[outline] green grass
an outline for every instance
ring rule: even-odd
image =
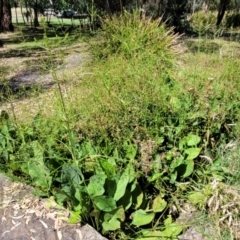
[[[213,227],[219,239],[230,239],[230,234],[238,237],[235,225],[239,220],[239,156],[240,76],[238,52],[239,43],[216,39],[201,38],[186,40],[177,40],[171,29],[167,29],[156,20],[139,18],[139,13],[130,14],[126,12],[121,16],[103,20],[103,29],[94,37],[87,39],[93,60],[80,69],[76,69],[71,75],[59,75],[51,61],[56,56],[56,52],[60,51],[59,58],[64,59],[64,47],[81,40],[74,36],[51,38],[46,36],[32,43],[20,43],[19,47],[41,53],[35,46],[40,44],[45,50],[45,57],[42,62],[52,74],[56,84],[50,91],[28,100],[24,104],[18,103],[20,111],[15,110],[15,104],[9,95],[10,108],[9,117],[5,112],[1,114],[0,143],[0,166],[1,170],[26,180],[36,187],[40,196],[53,196],[60,205],[70,207],[72,215],[70,222],[78,221],[78,215],[82,222],[88,222],[111,239],[144,239],[149,236],[153,240],[165,237],[174,239],[192,223],[177,224],[176,220],[185,210],[189,216],[193,208],[199,215],[194,224],[203,225],[206,221]],[[28,109],[34,109],[34,113],[30,114]],[[229,49],[222,52],[227,44]],[[6,70],[2,67],[2,77]]]
[[[80,24],[79,20],[75,19],[71,20],[72,19],[62,18],[58,18],[54,16],[51,16],[51,18],[48,18],[39,14],[39,22],[41,22],[43,18],[46,21],[50,19],[50,23],[53,25],[62,25],[69,26],[73,24],[76,25],[80,25]],[[19,8],[17,8],[17,21],[16,18],[16,14],[15,9],[12,8],[12,19],[13,23],[17,26],[17,22],[20,25],[22,25],[24,22],[21,12],[21,9]],[[25,21],[27,25],[31,25],[30,20],[30,18],[28,23],[25,16]],[[23,8],[23,13],[27,11],[25,10],[27,9]]]

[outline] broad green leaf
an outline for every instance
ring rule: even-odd
[[[79,201],[77,202],[81,202],[82,198],[82,194],[81,190],[83,190],[79,187],[77,187],[75,188],[75,192],[74,197]]]
[[[107,176],[109,178],[110,178],[116,175],[116,170],[115,172],[116,166],[116,164],[114,164],[108,160],[104,159],[100,159],[100,161],[99,162],[103,170]]]
[[[50,175],[50,170],[46,167],[44,162],[43,159],[43,150],[40,144],[36,141],[35,141],[31,143],[31,147],[32,147],[34,152],[34,156],[31,158],[29,160],[27,164],[22,166],[22,170],[29,174],[33,182],[36,186],[40,187],[46,191],[49,190],[50,186],[52,182],[52,178]]]
[[[65,192],[59,189],[55,188],[51,190],[52,193],[56,199],[57,202],[62,205],[67,201],[68,197]]]
[[[184,150],[184,149],[187,145],[188,147],[195,146],[200,143],[201,139],[199,136],[192,134],[190,134],[180,140],[179,144],[179,148],[180,150]]]
[[[133,182],[136,178],[136,173],[134,167],[132,163],[129,163],[127,167],[127,169],[129,176],[129,183]]]
[[[167,215],[169,216],[164,220],[165,230],[163,232],[165,236],[166,237],[170,238],[178,236],[183,230],[182,224],[176,223],[177,222],[172,222],[172,217],[171,215]]]
[[[42,188],[42,189],[47,190],[49,189],[52,181],[52,178],[51,178],[49,169],[41,162],[30,161],[28,164],[28,172],[34,184],[35,185]]]
[[[133,192],[132,193],[132,200],[134,205],[135,203],[134,209],[136,209],[140,207],[143,201],[144,194],[143,193],[141,188],[137,182],[136,185],[136,186]]]
[[[184,151],[188,156],[187,157],[187,159],[194,159],[200,154],[201,150],[201,148],[189,148]]]
[[[47,191],[46,193],[46,190],[43,191],[39,189],[34,189],[32,192],[32,194],[38,197],[48,197],[49,195]]]
[[[114,213],[113,218],[118,219],[123,222],[125,219],[125,211],[123,207],[121,206],[122,207],[117,207],[119,208],[115,210]]]
[[[104,221],[108,221],[113,218],[120,220],[122,223],[125,219],[125,211],[123,207],[121,206],[117,208],[110,212],[106,212],[104,215]]]
[[[134,180],[134,176],[131,175],[134,174],[135,174],[133,167],[131,163],[129,163],[126,169],[125,169],[120,177],[120,178],[117,183],[117,187],[116,191],[114,195],[114,200],[118,201],[120,198],[124,196],[126,190],[127,184]]]
[[[168,225],[165,225],[166,228],[165,229],[163,232],[165,236],[165,237],[173,239],[171,238],[176,237],[183,231],[183,227],[182,224],[176,223],[172,223]]]
[[[114,214],[114,212],[113,214],[114,210],[110,212],[106,212],[105,211],[104,216],[103,218],[105,222],[107,222],[111,220]]]
[[[170,170],[171,172],[175,171],[175,169],[183,163],[184,159],[183,157],[181,157],[173,159],[170,165],[169,171]]]
[[[188,195],[188,197],[189,201],[194,205],[201,205],[205,203],[206,197],[203,193],[199,192],[194,192]]]
[[[193,173],[194,167],[194,161],[191,159],[187,159],[183,162],[186,164],[186,168],[185,172],[183,176],[183,178],[185,178],[189,176]]]
[[[74,201],[75,202],[71,201],[73,202],[72,207],[73,205],[72,209],[73,207],[73,211],[78,212],[80,211],[82,213],[81,209],[82,211],[82,207],[81,203]]]
[[[117,185],[116,181],[118,181],[114,178],[115,179],[109,179],[107,178],[105,182],[105,186],[106,194],[111,197],[113,197],[116,191]]]
[[[61,172],[61,182],[62,186],[68,185],[66,186],[68,186],[72,185],[77,186],[81,184],[83,182],[84,178],[82,173],[77,163],[78,162],[74,162],[70,164],[67,164],[63,165]]]
[[[106,232],[110,231],[114,231],[120,228],[120,221],[114,218],[111,219],[111,220],[107,222],[108,221],[104,221],[102,224],[103,230]]]
[[[133,213],[133,217],[132,224],[133,224],[137,226],[147,225],[148,224],[152,222],[155,216],[155,213],[147,213],[143,210],[142,209],[138,210]]]
[[[195,146],[200,143],[201,139],[199,136],[193,134],[189,134],[185,139],[188,146]]]
[[[165,220],[164,219],[164,224],[165,226],[171,224],[172,222],[172,216],[170,215],[169,214]]]
[[[130,192],[133,192],[137,186],[137,182],[136,181],[132,183],[130,187]]]
[[[114,195],[114,200],[118,201],[122,196],[124,196],[128,182],[129,182],[129,177],[128,172],[124,171],[117,183],[117,187],[116,191]]]
[[[164,137],[158,137],[157,139],[157,143],[160,144],[162,144],[164,141]]]
[[[98,196],[93,198],[93,203],[101,210],[105,212],[109,212],[113,210],[117,207],[116,204],[116,203],[113,198],[105,196]]]
[[[106,176],[105,174],[96,174],[98,175],[93,175],[90,179],[88,186],[87,185],[88,194],[94,197],[96,196],[100,196],[104,194],[105,190],[104,187]]]
[[[169,161],[172,160],[174,156],[173,152],[168,152],[165,158],[167,158],[165,159]]]
[[[131,193],[127,188],[124,195],[124,196],[118,200],[118,204],[119,206],[123,206],[125,210],[127,210],[131,207],[132,203],[132,197]]]
[[[178,176],[177,171],[174,171],[176,172],[171,173],[170,178],[170,183],[173,184],[174,184],[177,178],[177,174]]]
[[[91,210],[93,206],[92,201],[89,196],[86,192],[81,192],[81,202],[80,200],[81,208],[81,212],[84,214],[89,214],[89,213]]]
[[[153,212],[161,212],[166,208],[167,204],[167,202],[163,199],[162,198],[159,194],[153,201],[153,205],[152,206]]]
[[[69,196],[67,197],[73,199],[74,197],[75,191],[75,187],[71,184],[67,185],[65,184],[62,188],[61,190],[65,193],[67,194],[65,195]]]

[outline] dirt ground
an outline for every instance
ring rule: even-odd
[[[1,34],[0,39],[3,39],[4,47],[0,49],[0,94],[1,98],[0,105],[0,111],[4,110],[8,112],[10,115],[14,113],[19,121],[24,116],[25,119],[29,118],[30,119],[37,114],[41,104],[41,109],[47,109],[51,108],[51,99],[53,98],[56,79],[53,79],[53,74],[42,68],[48,63],[46,58],[47,54],[42,49],[38,50],[30,50],[26,53],[25,49],[17,48],[17,44],[8,41],[16,35],[9,33],[11,34]],[[71,83],[74,80],[80,81],[77,75],[81,70],[82,66],[87,63],[90,58],[86,50],[86,46],[82,43],[76,43],[72,45],[63,47],[57,50],[63,53],[62,60],[54,59],[55,71],[57,77],[57,81],[63,82],[71,78],[71,82],[68,83],[68,87],[71,87]],[[3,95],[6,94],[6,89],[8,89],[15,94],[15,97],[8,98],[6,95],[6,100],[3,100]],[[17,93],[22,91],[23,88],[28,95],[30,92],[30,96],[26,97],[16,97]],[[32,91],[34,94],[27,90],[32,88],[41,89],[41,90]],[[5,85],[7,82],[7,88]],[[22,114],[23,111],[26,114]]]

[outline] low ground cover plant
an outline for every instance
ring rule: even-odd
[[[225,206],[225,211],[219,212],[222,224],[228,223],[231,227],[239,217],[238,211],[232,211],[232,205],[226,206],[227,184],[233,176],[219,154],[219,148],[239,137],[240,84],[239,79],[239,60],[230,58],[208,59],[213,64],[222,64],[223,70],[213,78],[209,77],[209,73],[197,69],[189,71],[177,63],[178,55],[181,48],[177,43],[178,36],[174,34],[172,29],[167,29],[159,19],[144,18],[137,12],[131,14],[125,11],[122,16],[114,16],[110,19],[102,20],[103,30],[97,35],[99,43],[91,45],[94,60],[84,70],[87,74],[81,74],[81,81],[72,83],[74,87],[68,90],[67,99],[63,95],[63,84],[56,78],[56,97],[59,103],[55,115],[44,115],[40,111],[30,123],[20,123],[5,112],[1,113],[0,142],[0,166],[3,171],[17,176],[35,186],[39,195],[47,197],[53,195],[58,203],[70,209],[73,216],[68,220],[73,223],[78,221],[89,223],[111,239],[154,239],[164,238],[175,239],[187,227],[176,221],[186,203],[201,211],[214,215],[221,206]],[[236,202],[239,196],[232,192]]]

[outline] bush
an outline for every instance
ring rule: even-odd
[[[132,14],[126,11],[122,15],[118,16],[114,15],[113,17],[102,20],[102,36],[103,42],[96,46],[94,46],[97,55],[101,57],[105,57],[113,55],[121,55],[128,59],[133,58],[144,58],[148,56],[157,55],[162,57],[159,57],[160,61],[165,61],[166,66],[172,61],[173,53],[171,47],[177,39],[177,35],[174,35],[172,29],[166,30],[165,26],[161,21],[161,19],[153,20],[152,18],[148,18],[142,17],[140,12],[136,11]]]
[[[207,13],[200,11],[193,14],[189,22],[190,22],[190,26],[191,30],[199,35],[204,35],[214,30],[216,23],[216,16],[211,12],[207,12]]]

